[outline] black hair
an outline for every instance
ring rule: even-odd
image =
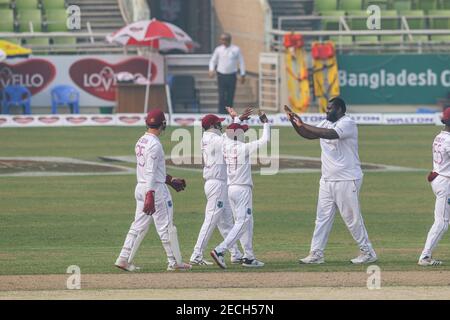
[[[218,123],[215,123],[205,128],[206,127],[201,127],[206,131],[212,128],[216,129],[220,129],[222,126],[220,122],[216,122]],[[219,124],[220,126],[220,127],[218,126]]]
[[[332,98],[328,101],[334,106],[335,106],[339,107],[342,111],[342,113],[345,113],[346,111],[346,106],[345,102],[342,98],[338,97],[333,97],[335,98]]]
[[[147,125],[147,129],[158,129],[164,126],[164,124],[165,120],[158,125]]]

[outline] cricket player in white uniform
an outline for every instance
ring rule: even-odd
[[[244,132],[248,130],[248,126],[235,123],[228,126],[226,132],[227,138],[223,146],[223,153],[227,167],[228,196],[235,220],[235,224],[224,241],[220,244],[210,253],[216,263],[223,269],[227,267],[225,262],[224,255],[226,251],[233,247],[238,240],[240,240],[244,250],[244,254],[242,266],[249,267],[263,267],[264,263],[256,259],[253,250],[253,219],[252,196],[253,183],[251,173],[251,161],[250,156],[261,146],[267,143],[270,138],[270,127],[266,114],[260,113],[260,119],[263,124],[263,135],[259,140],[248,143],[244,143]]]
[[[449,227],[450,211],[450,108],[447,108],[444,112],[441,123],[445,124],[445,128],[435,137],[432,148],[433,156],[433,170],[428,176],[428,180],[431,184],[432,189],[436,197],[434,216],[435,220],[428,234],[425,246],[419,259],[418,264],[422,266],[437,266],[442,264],[442,261],[436,260],[432,258],[432,253],[438,244],[440,240]]]
[[[346,108],[345,103],[340,97],[330,99],[326,112],[327,118],[316,127],[303,123],[301,119],[286,106],[285,109],[294,128],[299,135],[307,139],[320,139],[321,150],[322,174],[320,185],[315,228],[312,240],[310,253],[307,257],[300,260],[301,263],[312,264],[324,263],[324,252],[333,223],[336,211],[338,209],[347,227],[360,249],[360,255],[350,261],[354,264],[359,264],[375,262],[377,257],[368,236],[360,210],[359,195],[363,177],[358,152],[358,131],[356,123],[345,114]]]
[[[221,234],[225,239],[234,225],[234,221],[232,211],[228,201],[227,171],[222,151],[222,147],[226,138],[222,131],[222,127],[221,123],[226,118],[220,118],[212,114],[208,114],[202,120],[202,126],[204,130],[203,136],[201,142],[201,147],[204,165],[203,173],[203,177],[205,181],[204,189],[207,200],[205,212],[205,218],[192,254],[190,260],[190,265],[210,265],[214,264],[203,258],[203,253],[209,241],[216,226]],[[231,263],[236,264],[242,263],[243,254],[239,251],[237,244],[230,248],[231,258]],[[233,118],[233,123],[236,119],[241,121],[246,120],[253,110],[249,108],[238,118],[236,112],[231,108],[227,108],[227,110]]]
[[[165,159],[163,148],[159,138],[160,134],[164,131],[166,124],[164,113],[157,108],[148,113],[146,119],[147,131],[137,142],[135,147],[137,166],[137,184],[135,190],[136,207],[135,218],[126,237],[123,247],[115,264],[119,268],[126,271],[134,271],[140,269],[133,264],[134,257],[152,222],[154,223],[167,255],[168,263],[167,271],[184,270],[191,270],[191,265],[182,262],[176,228],[173,224],[173,202],[167,185],[171,186],[178,192],[185,189],[186,185],[184,179],[174,178],[166,174]]]

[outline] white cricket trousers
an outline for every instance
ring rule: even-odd
[[[234,224],[233,214],[228,199],[228,187],[226,181],[211,179],[205,182],[204,189],[207,201],[204,221],[199,234],[193,253],[191,257],[191,261],[203,258],[203,253],[211,237],[216,226],[224,239],[227,237]],[[242,259],[242,254],[239,250],[236,243],[230,250],[232,259]]]
[[[222,253],[234,246],[239,239],[244,251],[244,258],[251,260],[255,259],[252,242],[253,240],[253,220],[252,197],[252,187],[245,185],[230,185],[228,188],[228,195],[235,222],[233,227],[223,242],[216,247],[216,252]]]
[[[450,178],[439,175],[431,182],[431,186],[436,198],[434,215],[435,219],[434,223],[429,231],[423,252],[422,253],[421,258],[426,256],[431,257],[432,255],[432,251],[435,249],[443,235],[448,229],[449,224],[450,210]]]
[[[120,257],[128,259],[132,250],[136,251],[148,230],[151,223],[154,222],[156,230],[162,242],[164,248],[166,252],[169,264],[172,265],[177,264],[169,242],[169,226],[173,219],[173,204],[170,192],[165,184],[161,183],[156,183],[155,188],[155,213],[148,215],[143,212],[146,188],[145,184],[137,184],[135,191],[136,206],[135,219],[131,225],[120,254]]]
[[[346,225],[352,236],[357,243],[361,251],[374,253],[372,246],[369,240],[368,236],[360,210],[359,197],[359,192],[362,185],[362,179],[346,181],[326,181],[321,178],[320,183],[319,194],[315,227],[311,245],[311,252],[319,250],[322,254],[326,246],[333,223],[336,211],[338,209]]]

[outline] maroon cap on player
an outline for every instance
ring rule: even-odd
[[[442,120],[442,121],[446,121],[450,120],[450,108],[446,108],[443,113]]]
[[[159,109],[153,109],[148,113],[145,121],[147,126],[152,127],[158,127],[166,120],[165,117],[164,113]]]
[[[246,132],[248,129],[249,128],[248,125],[242,125],[237,123],[234,123],[230,124],[227,128],[227,130],[231,130],[235,131],[239,130],[243,130],[243,132]]]
[[[213,114],[209,114],[202,118],[202,126],[205,130],[209,128],[214,125],[214,124],[219,123],[225,120],[225,118],[221,118]]]

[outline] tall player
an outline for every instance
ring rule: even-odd
[[[326,112],[326,118],[317,127],[306,124],[286,106],[285,109],[294,128],[299,135],[307,139],[320,139],[322,170],[322,176],[320,180],[320,184],[315,228],[312,240],[310,253],[307,257],[300,259],[300,263],[311,264],[319,264],[324,263],[324,251],[333,223],[336,211],[338,208],[347,227],[360,249],[360,255],[350,261],[354,264],[361,264],[375,262],[377,257],[368,236],[360,210],[359,199],[359,194],[362,184],[363,174],[361,169],[358,151],[358,131],[356,123],[346,115],[346,104],[341,98],[337,97],[329,100]]]
[[[222,147],[226,138],[222,133],[222,123],[225,119],[212,114],[208,114],[202,120],[202,127],[204,131],[201,143],[202,156],[204,164],[203,175],[205,182],[204,189],[207,200],[204,222],[200,230],[198,238],[190,259],[190,265],[210,265],[214,264],[203,258],[203,253],[211,237],[213,232],[217,226],[221,234],[225,239],[234,224],[233,216],[228,199],[227,174],[226,167],[222,151]],[[228,106],[227,110],[233,119],[233,122],[239,119],[240,121],[247,120],[252,112],[252,108],[247,108],[242,115],[238,118],[236,112]],[[231,256],[231,263],[235,264],[242,263],[242,254],[239,250],[236,243],[230,250]]]
[[[432,189],[436,197],[435,208],[434,214],[435,218],[434,223],[429,231],[425,245],[419,260],[418,264],[422,266],[437,266],[442,264],[442,261],[436,260],[432,258],[432,253],[438,244],[444,233],[448,230],[450,215],[450,127],[450,108],[447,108],[444,112],[441,122],[446,126],[435,138],[433,144],[433,170],[428,176],[428,180],[431,184]]]
[[[137,184],[135,190],[136,207],[135,218],[126,237],[123,247],[115,264],[119,268],[126,271],[134,271],[140,269],[133,264],[134,257],[152,222],[154,223],[167,255],[168,263],[167,271],[184,270],[191,270],[191,265],[182,263],[176,228],[173,224],[173,203],[167,184],[178,192],[183,190],[186,186],[184,179],[174,178],[166,174],[164,151],[159,137],[166,127],[166,120],[163,112],[157,108],[148,113],[146,119],[147,131],[137,142],[135,147],[137,166]]]
[[[250,156],[261,146],[267,143],[270,138],[270,126],[267,118],[264,113],[260,113],[260,120],[263,124],[263,134],[260,139],[249,143],[244,142],[245,139],[244,132],[248,130],[248,126],[235,123],[228,126],[226,132],[227,138],[223,146],[223,153],[227,167],[227,174],[228,194],[230,203],[236,222],[226,238],[210,253],[216,263],[223,269],[227,268],[224,257],[224,254],[233,247],[238,240],[240,240],[244,250],[244,255],[242,266],[247,267],[263,267],[264,263],[256,259],[253,250],[253,219],[252,196],[253,183],[251,173],[251,161]]]

